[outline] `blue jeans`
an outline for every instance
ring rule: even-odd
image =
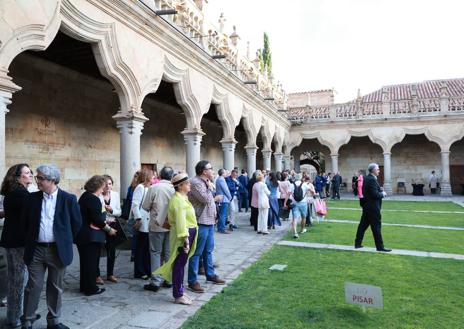
[[[229,203],[220,203],[219,206],[219,211],[218,230],[220,232],[224,232],[226,228],[226,224],[228,213]]]
[[[191,257],[189,261],[188,276],[188,284],[193,284],[198,281],[197,276],[198,278],[199,263],[200,257],[202,257],[204,269],[205,269],[206,278],[210,278],[214,277],[215,273],[214,272],[212,255],[214,248],[214,225],[205,225],[199,224],[198,229],[198,233],[196,249],[194,253]]]

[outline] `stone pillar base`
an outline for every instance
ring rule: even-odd
[[[392,183],[386,182],[385,181],[383,186],[384,190],[387,194],[388,195],[394,194],[393,193],[393,192],[391,184]]]
[[[442,182],[440,186],[441,186],[441,190],[440,195],[443,196],[452,196],[451,184],[444,182]]]

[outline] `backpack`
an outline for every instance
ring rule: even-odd
[[[298,186],[294,183],[293,182],[294,187],[293,196],[295,201],[298,202],[302,201],[304,198],[304,196],[302,186],[303,183],[301,182],[302,183]]]

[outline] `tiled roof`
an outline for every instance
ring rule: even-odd
[[[432,80],[415,83],[395,85],[385,86],[381,89],[373,92],[362,97],[364,102],[382,102],[382,89],[389,89],[390,99],[391,101],[400,100],[411,99],[411,87],[415,85],[417,88],[417,96],[419,99],[430,98],[440,98],[440,88],[442,84],[446,85],[448,88],[448,93],[450,97],[460,97],[464,96],[464,78],[460,78],[456,79]]]
[[[313,94],[327,92],[332,92],[335,90],[331,89],[320,89],[322,90],[305,91],[300,92],[296,92],[288,93],[288,95],[292,95],[307,94]]]

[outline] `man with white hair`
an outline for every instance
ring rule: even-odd
[[[47,318],[47,329],[70,329],[59,321],[61,314],[63,286],[63,280],[66,267],[72,263],[73,255],[73,242],[82,225],[82,220],[79,206],[75,195],[66,192],[57,187],[60,181],[60,171],[55,165],[42,165],[37,168],[36,182],[40,191],[30,194],[29,206],[27,216],[28,228],[24,260],[29,272],[29,278],[25,290],[23,323],[22,328],[32,328],[32,324],[38,317],[36,313],[44,281],[45,274],[48,270],[46,289],[46,299],[48,311]]]
[[[381,233],[381,208],[382,200],[386,195],[386,191],[385,193],[378,183],[377,178],[380,172],[379,166],[375,162],[368,165],[368,174],[364,179],[362,191],[364,201],[362,206],[363,210],[362,216],[358,226],[355,243],[355,248],[362,248],[362,241],[366,230],[370,225],[373,235],[377,251],[390,252],[392,249],[386,249],[384,246]]]

